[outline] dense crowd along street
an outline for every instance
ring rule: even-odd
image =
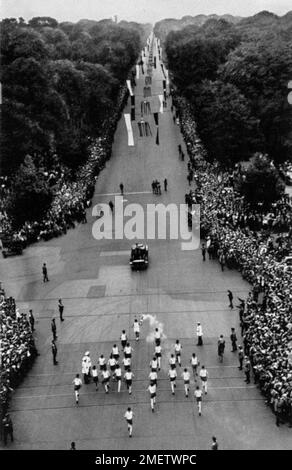
[[[151,449],[183,448],[214,449],[243,449],[290,448],[292,420],[292,270],[288,260],[291,256],[292,200],[285,194],[267,209],[259,204],[251,209],[237,189],[247,171],[240,162],[228,170],[209,160],[188,102],[177,92],[165,63],[161,41],[151,33],[118,97],[114,111],[104,130],[104,136],[92,142],[89,158],[76,175],[76,182],[66,178],[61,164],[45,176],[54,188],[54,199],[44,219],[26,223],[16,232],[5,209],[10,190],[9,179],[2,178],[1,226],[13,240],[22,242],[24,250],[22,256],[3,258],[0,263],[1,273],[1,410],[3,444],[14,449],[65,449],[71,444],[78,449]],[[146,269],[137,272],[129,267],[132,241],[125,239],[93,240],[92,227],[97,218],[93,208],[104,202],[109,205],[112,217],[117,209],[113,202],[116,195],[122,196],[124,205],[138,202],[144,208],[148,202],[174,203],[199,204],[201,238],[195,251],[184,251],[179,240],[150,240]],[[195,225],[186,212],[185,224]]]

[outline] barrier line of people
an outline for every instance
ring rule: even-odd
[[[240,323],[243,340],[244,354],[248,356],[251,364],[254,380],[266,398],[266,402],[273,410],[276,416],[276,425],[286,420],[292,427],[292,271],[289,265],[285,263],[285,257],[292,253],[291,199],[286,196],[274,204],[269,215],[262,213],[260,205],[257,212],[251,213],[234,189],[233,182],[237,172],[241,171],[240,166],[229,171],[221,171],[217,163],[207,163],[205,150],[198,136],[195,123],[187,101],[179,97],[173,97],[173,103],[176,108],[190,161],[188,167],[196,188],[186,195],[186,202],[200,204],[201,227],[201,237],[206,238],[206,247],[210,260],[215,259],[219,260],[223,272],[225,267],[238,269],[246,280],[251,283],[252,287],[247,299],[241,299],[239,310]]]

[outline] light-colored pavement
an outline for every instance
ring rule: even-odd
[[[291,432],[286,426],[276,427],[274,416],[266,407],[262,396],[254,384],[246,385],[242,373],[238,370],[236,354],[230,352],[229,336],[231,327],[235,326],[239,337],[238,310],[228,310],[227,289],[231,289],[236,296],[244,297],[250,288],[237,272],[227,270],[222,273],[216,261],[203,262],[200,251],[182,251],[180,241],[170,240],[149,240],[150,264],[147,271],[131,272],[128,264],[131,241],[125,240],[110,240],[96,241],[92,235],[92,226],[95,219],[88,211],[88,223],[68,232],[66,236],[32,246],[20,257],[0,259],[1,276],[8,295],[14,295],[23,312],[32,307],[36,320],[36,340],[40,354],[31,372],[14,394],[11,405],[11,413],[15,430],[15,441],[11,449],[68,449],[71,441],[75,441],[77,449],[209,449],[212,435],[217,436],[221,449],[287,449],[291,447]],[[173,122],[169,102],[166,112],[160,116],[160,146],[155,145],[155,136],[139,138],[137,124],[133,123],[136,146],[128,148],[125,122],[121,119],[116,132],[112,158],[97,182],[93,205],[113,198],[113,193],[118,193],[120,181],[124,183],[126,203],[137,202],[143,205],[153,202],[182,203],[187,189],[186,170],[187,162],[178,161],[177,145],[183,141],[178,128]],[[101,388],[97,393],[92,384],[82,386],[79,407],[75,406],[72,380],[77,372],[81,373],[81,358],[86,350],[90,351],[93,364],[101,353],[108,356],[114,342],[118,342],[122,329],[126,329],[134,346],[133,369],[135,376],[132,395],[128,395],[124,383],[118,395],[115,382],[107,396]],[[203,400],[203,414],[199,418],[192,397],[195,384],[192,380],[190,397],[185,399],[182,380],[178,381],[176,396],[172,396],[167,375],[169,355],[178,337],[183,345],[182,364],[188,367],[192,351],[197,353],[201,363],[206,365],[210,375],[208,396]],[[159,374],[156,413],[151,413],[147,389],[150,360],[154,350],[152,336],[155,319],[162,324],[164,333],[162,370]],[[52,365],[50,320],[55,315],[57,319],[58,366]],[[137,313],[150,314],[142,326],[140,343],[135,343],[132,325]],[[166,176],[169,184],[168,191],[157,197],[151,193],[151,182],[155,177],[162,182]],[[129,440],[123,415],[129,405],[135,412],[133,438]],[[227,338],[227,344],[224,363],[220,364],[217,357],[217,338],[221,333]],[[152,93],[162,93],[162,70],[155,70],[153,76]],[[196,347],[195,326],[197,321],[202,322],[204,333],[204,347]],[[57,301],[61,297],[65,306],[65,322],[59,323],[57,308]],[[144,83],[143,75],[136,88],[136,107],[138,111]],[[42,262],[47,262],[50,282],[43,285],[41,271]],[[155,128],[152,115],[149,119],[154,135]]]

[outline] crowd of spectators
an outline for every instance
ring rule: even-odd
[[[197,134],[196,127],[189,105],[184,99],[176,97],[175,104],[179,111],[181,128],[186,144],[190,160],[189,170],[193,173],[196,189],[188,194],[188,200],[200,204],[201,236],[206,239],[210,259],[218,258],[223,271],[225,266],[238,269],[244,278],[251,283],[252,288],[248,298],[242,299],[239,308],[241,328],[245,353],[250,359],[254,375],[254,380],[259,386],[266,399],[266,403],[271,406],[279,419],[284,418],[292,425],[292,268],[285,258],[292,253],[291,227],[292,215],[291,200],[286,196],[272,205],[269,212],[263,213],[260,206],[252,213],[234,188],[234,182],[238,174],[242,171],[240,165],[230,171],[221,171],[217,163],[208,163],[205,159],[204,150]]]
[[[2,178],[1,183],[0,224],[0,233],[8,235],[13,239],[22,241],[24,247],[29,244],[41,240],[46,240],[66,233],[67,229],[74,227],[76,222],[78,223],[86,221],[86,209],[90,206],[95,184],[99,173],[104,167],[106,162],[110,157],[115,130],[123,108],[126,102],[128,95],[127,87],[122,87],[117,102],[116,108],[108,119],[104,123],[101,132],[102,137],[97,138],[90,146],[90,155],[87,161],[79,170],[73,178],[68,177],[68,172],[64,167],[55,169],[47,173],[47,176],[54,188],[54,196],[52,204],[45,217],[42,221],[26,222],[17,232],[13,231],[11,222],[7,216],[5,209],[5,202],[10,190],[8,178]]]
[[[7,298],[3,289],[0,284],[0,316],[1,328],[0,333],[1,349],[0,390],[0,398],[1,422],[7,412],[9,405],[9,400],[12,392],[22,380],[31,367],[37,354],[36,348],[30,323],[25,314],[20,312],[16,306],[15,301],[12,297]]]

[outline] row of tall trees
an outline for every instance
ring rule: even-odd
[[[2,109],[2,139],[1,143],[2,165],[2,172],[9,175],[16,171],[23,162],[26,155],[31,155],[34,165],[49,168],[54,160],[51,155],[56,155],[59,161],[74,170],[86,160],[89,140],[102,134],[103,125],[114,107],[120,86],[124,82],[136,60],[150,30],[150,26],[124,22],[117,24],[109,20],[95,21],[83,20],[75,24],[67,22],[59,23],[54,18],[36,17],[26,23],[22,18],[1,20],[1,60],[2,66],[1,77],[3,98]]]
[[[267,154],[277,165],[292,156],[292,108],[287,99],[288,91],[287,86],[292,77],[292,12],[281,18],[267,12],[262,12],[254,16],[233,22],[222,19],[208,19],[202,26],[190,25],[178,31],[172,31],[166,36],[165,45],[167,59],[173,82],[179,94],[184,95],[192,105],[199,132],[211,159],[216,159],[227,165],[248,158],[257,151]]]

